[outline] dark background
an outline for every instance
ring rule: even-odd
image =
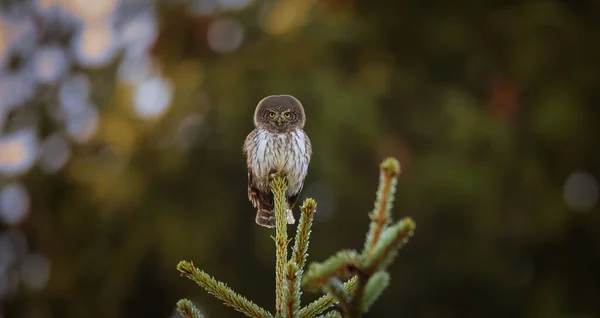
[[[415,235],[390,268],[392,283],[366,317],[600,317],[600,211],[598,206],[600,91],[600,1],[407,1],[303,0],[57,1],[1,0],[0,25],[0,317],[175,317],[174,302],[183,297],[191,299],[209,317],[241,317],[174,270],[178,260],[189,260],[270,311],[274,305],[274,246],[271,231],[257,226],[246,192],[246,168],[241,146],[252,125],[254,106],[267,94],[292,94],[304,103],[314,152],[302,198],[314,197],[319,205],[309,251],[309,261],[321,261],[341,248],[362,248],[378,180],[378,164],[387,156],[397,157],[402,165],[393,217],[411,216],[418,224]],[[304,294],[304,305],[316,296]]]

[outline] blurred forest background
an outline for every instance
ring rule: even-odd
[[[386,156],[396,156],[402,165],[394,217],[412,216],[419,228],[390,270],[393,282],[366,317],[600,317],[600,210],[598,206],[600,167],[600,1],[504,1],[214,0],[0,0],[0,317],[177,317],[174,305],[179,298],[190,297],[208,317],[240,317],[174,270],[178,260],[189,260],[262,306],[274,307],[274,244],[269,230],[254,225],[254,211],[246,196],[246,166],[240,147],[251,126],[255,103],[269,94],[293,94],[303,102],[307,115],[306,129],[315,151],[302,197],[315,197],[318,205],[308,261],[320,261],[341,248],[361,248],[378,180],[378,165]],[[305,293],[304,302],[316,297]]]

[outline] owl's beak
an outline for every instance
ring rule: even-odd
[[[282,118],[280,117],[282,116],[278,117],[277,122],[277,126],[281,127],[282,123]]]

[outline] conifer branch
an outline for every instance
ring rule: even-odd
[[[302,212],[296,233],[292,257],[288,262],[287,210],[288,206],[286,195],[288,185],[286,177],[276,173],[271,180],[271,190],[274,196],[275,221],[276,233],[274,239],[276,246],[276,311],[275,316],[243,297],[237,294],[223,283],[219,282],[204,272],[194,267],[191,262],[182,261],[176,266],[179,271],[229,306],[251,317],[266,318],[282,317],[299,318],[329,317],[342,317],[341,313],[334,310],[321,314],[336,304],[344,311],[346,317],[361,317],[388,286],[390,278],[385,269],[394,259],[398,251],[408,240],[412,236],[416,226],[414,221],[408,217],[389,227],[391,220],[390,212],[394,198],[397,177],[400,172],[400,165],[396,159],[388,158],[380,166],[380,180],[374,209],[370,214],[371,220],[363,251],[360,255],[355,250],[343,250],[321,263],[312,263],[303,277],[303,271],[306,261],[312,223],[317,204],[313,199],[306,199],[300,208]],[[301,285],[306,289],[323,291],[325,295],[300,310]],[[199,318],[203,316],[189,300],[183,299],[177,303],[178,310],[186,318]]]
[[[305,274],[302,281],[302,286],[309,290],[317,290],[325,284],[330,277],[337,277],[343,280],[351,277],[357,274],[361,261],[361,256],[352,250],[343,250],[321,263],[312,263]]]
[[[350,304],[348,313],[349,317],[358,317],[367,310],[362,306],[365,302],[365,291],[368,282],[372,275],[376,272],[384,269],[392,262],[398,251],[404,244],[408,242],[409,237],[413,235],[416,226],[414,222],[411,218],[405,218],[399,221],[393,226],[386,228],[382,233],[378,243],[372,251],[366,255],[358,276],[358,280],[356,292]]]
[[[182,299],[177,302],[176,306],[178,311],[182,317],[187,318],[204,318],[204,317],[200,311],[196,308],[190,300],[186,299]]]
[[[301,311],[301,314],[306,312],[310,307],[311,313],[317,314],[322,313],[311,310],[324,307],[323,311],[335,302],[334,297],[338,300],[347,317],[360,317],[382,293],[389,283],[389,274],[383,270],[391,263],[402,245],[407,242],[409,237],[413,235],[415,224],[412,219],[406,218],[391,226],[391,210],[396,190],[397,178],[400,172],[400,164],[395,158],[388,158],[381,163],[379,183],[374,209],[369,215],[371,221],[366,237],[363,251],[360,255],[353,251],[342,251],[322,263],[312,263],[303,279],[303,287],[313,290],[320,286],[331,298],[331,303],[327,303],[325,296],[314,302]],[[336,283],[336,279],[343,279],[353,275],[355,286],[351,295],[347,296],[340,292],[339,284]]]
[[[276,224],[276,235],[275,239],[276,245],[276,312],[280,313],[283,301],[284,285],[284,271],[287,260],[287,246],[289,242],[287,236],[287,218],[286,220],[287,206],[286,193],[288,185],[285,176],[280,174],[276,174],[271,183],[271,190],[274,196],[274,204]]]
[[[321,296],[321,297],[300,310],[300,318],[307,318],[314,317],[319,314],[323,312],[336,304],[337,302],[331,295],[328,294]],[[348,295],[352,295],[356,287],[357,278],[353,277],[344,284],[344,288]]]
[[[375,301],[383,292],[389,285],[390,277],[388,273],[384,271],[379,271],[372,276],[368,281],[366,285],[364,294],[361,305],[363,312],[366,312]]]
[[[363,312],[363,308],[361,307],[367,282],[368,282],[369,277],[362,272],[357,276],[357,286],[351,300],[349,304],[346,308],[343,308],[346,314],[346,317],[352,318],[356,318],[360,317]]]
[[[285,279],[282,307],[282,314],[283,318],[297,318],[299,314],[300,304],[300,297],[301,293],[300,286],[300,275],[297,264],[292,261],[290,261],[286,264],[284,273]]]
[[[240,312],[245,314],[250,317],[273,318],[271,314],[259,306],[236,293],[225,284],[216,280],[209,275],[195,267],[192,262],[180,261],[177,266],[177,268],[182,274],[195,282],[200,286],[220,300],[224,302],[224,304],[231,307]]]
[[[345,310],[347,308],[349,299],[349,295],[344,288],[343,284],[338,278],[334,277],[330,277],[327,281],[327,283],[323,285],[323,292],[327,293],[333,297],[338,303],[341,308]]]
[[[415,222],[411,218],[407,217],[388,228],[383,231],[381,238],[377,245],[369,256],[366,257],[364,266],[364,270],[368,276],[369,276],[378,271],[384,269],[392,262],[400,248],[408,242],[408,240],[414,233],[416,226]]]
[[[307,252],[309,243],[309,239],[311,231],[312,222],[317,205],[316,201],[308,197],[300,208],[301,212],[300,220],[296,232],[292,258],[298,266],[299,270],[303,270],[305,265],[308,254]]]
[[[320,315],[315,318],[342,318],[342,316],[340,312],[333,310],[321,315]]]
[[[400,164],[395,158],[388,158],[380,164],[380,175],[378,188],[373,212],[370,215],[371,221],[364,248],[363,255],[368,255],[376,245],[383,230],[391,220],[390,212],[393,204],[394,196],[396,189],[397,177],[400,173]]]

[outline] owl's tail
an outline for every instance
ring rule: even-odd
[[[275,215],[274,211],[269,210],[265,209],[259,209],[257,212],[255,220],[257,224],[262,226],[264,227],[271,228],[275,227]],[[287,213],[286,217],[288,225],[289,224],[294,224],[295,220],[291,209],[287,209]]]
[[[255,220],[257,224],[263,226],[263,227],[272,228],[275,226],[275,215],[272,211],[264,209],[259,209],[257,212]]]

